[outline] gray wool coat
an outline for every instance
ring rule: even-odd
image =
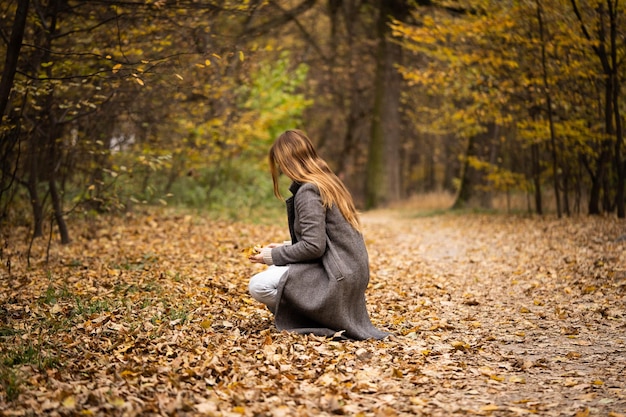
[[[275,322],[278,329],[324,336],[332,336],[341,330],[343,336],[352,339],[381,339],[389,335],[372,325],[366,307],[365,291],[369,281],[369,260],[363,236],[350,225],[335,205],[329,209],[324,208],[317,186],[311,183],[298,184],[294,183],[290,189],[295,194],[287,202],[292,244],[274,248],[270,251],[274,265],[289,265],[288,270],[281,278],[278,288]]]

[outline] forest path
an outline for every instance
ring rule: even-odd
[[[248,279],[264,266],[250,264],[245,253],[256,244],[285,240],[288,235],[283,220],[272,226],[216,220],[194,212],[150,208],[120,216],[98,216],[72,222],[72,245],[39,239],[29,248],[29,228],[17,227],[2,242],[0,278],[0,416],[68,415],[276,417],[285,416],[499,416],[626,416],[626,258],[626,222],[608,218],[590,217],[559,219],[496,215],[446,213],[420,217],[408,210],[379,210],[363,214],[363,228],[370,257],[371,279],[366,295],[373,324],[394,334],[385,340],[344,341],[277,331],[270,312],[248,295]]]
[[[490,215],[443,215],[428,217],[412,217],[406,212],[383,211],[365,214],[364,221],[373,268],[373,286],[368,295],[373,305],[379,305],[378,296],[395,299],[393,319],[405,337],[413,338],[426,354],[425,363],[413,380],[423,390],[418,411],[433,415],[442,415],[470,410],[480,414],[509,415],[537,414],[555,416],[624,415],[626,409],[626,244],[618,238],[625,232],[624,223],[588,218],[558,220]]]

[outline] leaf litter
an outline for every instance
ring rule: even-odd
[[[410,217],[398,211],[372,211],[363,216],[372,274],[367,296],[372,322],[395,335],[384,341],[340,341],[276,331],[269,311],[246,294],[249,277],[264,267],[248,263],[245,255],[258,244],[285,240],[286,227],[225,222],[163,209],[116,218],[97,218],[74,226],[75,241],[68,247],[35,240],[28,267],[28,230],[17,227],[3,239],[0,291],[0,414],[8,416],[54,415],[185,416],[312,416],[335,415],[380,416],[424,415],[563,416],[605,415],[618,417],[626,414],[626,261],[625,222],[605,217],[558,219],[471,214]]]

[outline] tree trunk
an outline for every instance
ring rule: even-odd
[[[385,170],[385,203],[390,203],[400,200],[401,179],[400,172],[400,128],[401,124],[400,115],[400,104],[402,78],[400,74],[395,67],[395,64],[401,62],[401,46],[396,43],[389,42],[386,49],[387,53],[385,61],[385,75],[384,102],[382,110],[382,121],[385,146],[384,158]]]
[[[436,190],[436,160],[435,155],[436,149],[434,143],[436,139],[426,135],[428,137],[430,144],[425,151],[424,156],[424,191],[428,192],[432,192]]]
[[[588,214],[593,215],[597,215],[601,213],[600,206],[600,197],[601,183],[599,180],[599,176],[602,173],[598,173],[592,177],[592,179],[589,197],[588,208]]]
[[[366,169],[366,208],[373,208],[400,198],[400,177],[399,144],[401,77],[394,65],[400,60],[402,50],[401,46],[387,39],[390,32],[389,21],[391,17],[403,19],[411,12],[407,1],[397,0],[378,0],[379,12],[376,31],[378,42],[376,54],[376,68],[374,86],[374,100],[368,158]]]
[[[454,179],[461,176],[462,172],[459,161],[458,154],[452,135],[449,134],[443,137],[444,143],[444,162],[445,160],[444,174],[442,182],[442,189],[449,192],[454,192],[455,190]]]
[[[366,170],[365,209],[371,209],[383,204],[385,197],[385,192],[384,188],[385,182],[384,156],[385,152],[384,143],[382,118],[385,93],[385,72],[387,61],[387,42],[386,38],[387,32],[387,14],[384,0],[380,0],[379,14],[377,26],[377,33],[378,43],[376,55],[376,68],[374,86],[374,101],[372,113],[371,129]]]
[[[475,139],[473,136],[469,138],[462,168],[459,189],[454,203],[451,208],[454,209],[461,209],[466,207],[472,196],[472,187],[470,179],[470,172],[469,157],[474,154],[474,147]]]
[[[38,183],[38,171],[34,160],[35,156],[33,154],[32,159],[30,162],[30,170],[28,180],[26,186],[29,194],[33,217],[33,238],[42,237],[43,235],[43,208],[37,187]]]
[[[60,236],[62,244],[69,244],[71,240],[70,239],[68,229],[64,217],[62,205],[62,199],[59,194],[56,182],[52,177],[48,182],[53,208],[55,220],[59,229]]]
[[[569,168],[565,168],[563,174],[562,186],[563,186],[562,202],[563,212],[566,216],[571,216],[569,197]]]
[[[606,29],[602,23],[596,27],[598,38],[593,40],[575,0],[570,0],[571,5],[586,39],[593,41],[592,48],[599,60],[605,77],[604,105],[605,133],[609,137],[615,134],[613,121],[615,115],[619,115],[619,110],[614,108],[614,101],[619,92],[615,90],[618,86],[617,82],[617,60],[609,60],[609,54],[606,49]],[[606,167],[611,157],[610,140],[606,140],[601,143],[601,148],[597,163],[595,175],[590,171],[592,178],[592,184],[589,203],[589,214],[594,215],[601,213],[600,206],[601,192],[607,176]],[[607,0],[610,23],[610,37],[614,36],[615,15],[618,11],[612,9],[612,3]],[[604,22],[604,5],[599,3],[596,10],[599,14],[601,22]],[[610,38],[611,48],[611,55],[617,52],[614,40]],[[604,205],[605,210],[608,190],[605,186]],[[618,154],[613,157],[619,158]],[[618,173],[618,184],[619,182],[619,171]]]
[[[539,153],[539,146],[536,142],[531,145],[532,175],[534,189],[535,209],[537,214],[541,215],[543,214],[542,199],[541,176],[540,162]]]
[[[623,129],[621,112],[620,107],[620,95],[621,91],[620,72],[618,71],[617,40],[617,30],[618,26],[617,17],[617,1],[615,1],[615,9],[612,2],[608,1],[608,5],[610,21],[610,32],[611,54],[612,74],[614,78],[612,83],[613,87],[612,93],[615,133],[616,138],[614,151],[615,167],[617,174],[617,190],[615,200],[618,218],[626,218],[626,189],[626,159],[623,159],[622,155]]]
[[[550,144],[552,160],[553,176],[553,182],[558,219],[562,216],[560,193],[558,157],[552,103],[552,97],[547,69],[546,46],[546,36],[543,23],[542,9],[539,0],[536,0],[537,12],[537,19],[539,27],[539,32],[541,44],[541,54],[542,76],[543,80],[550,134]]]
[[[10,39],[7,48],[4,68],[0,82],[0,121],[5,113],[13,83],[25,29],[29,4],[29,0],[19,0],[18,2]]]

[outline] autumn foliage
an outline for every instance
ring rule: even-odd
[[[233,416],[350,415],[373,416],[416,415],[572,416],[587,415],[623,416],[626,405],[624,372],[626,269],[625,223],[609,218],[575,218],[564,220],[470,214],[446,214],[418,217],[410,210],[368,212],[363,219],[373,275],[366,295],[373,323],[395,334],[387,340],[354,342],[278,332],[273,325],[270,312],[247,295],[248,278],[262,266],[249,264],[245,252],[254,245],[287,238],[284,224],[263,225],[212,220],[198,213],[160,209],[107,218],[102,216],[73,223],[73,245],[38,239],[30,247],[29,230],[24,226],[2,240],[0,292],[0,414],[8,416],[31,415],[186,415]]]

